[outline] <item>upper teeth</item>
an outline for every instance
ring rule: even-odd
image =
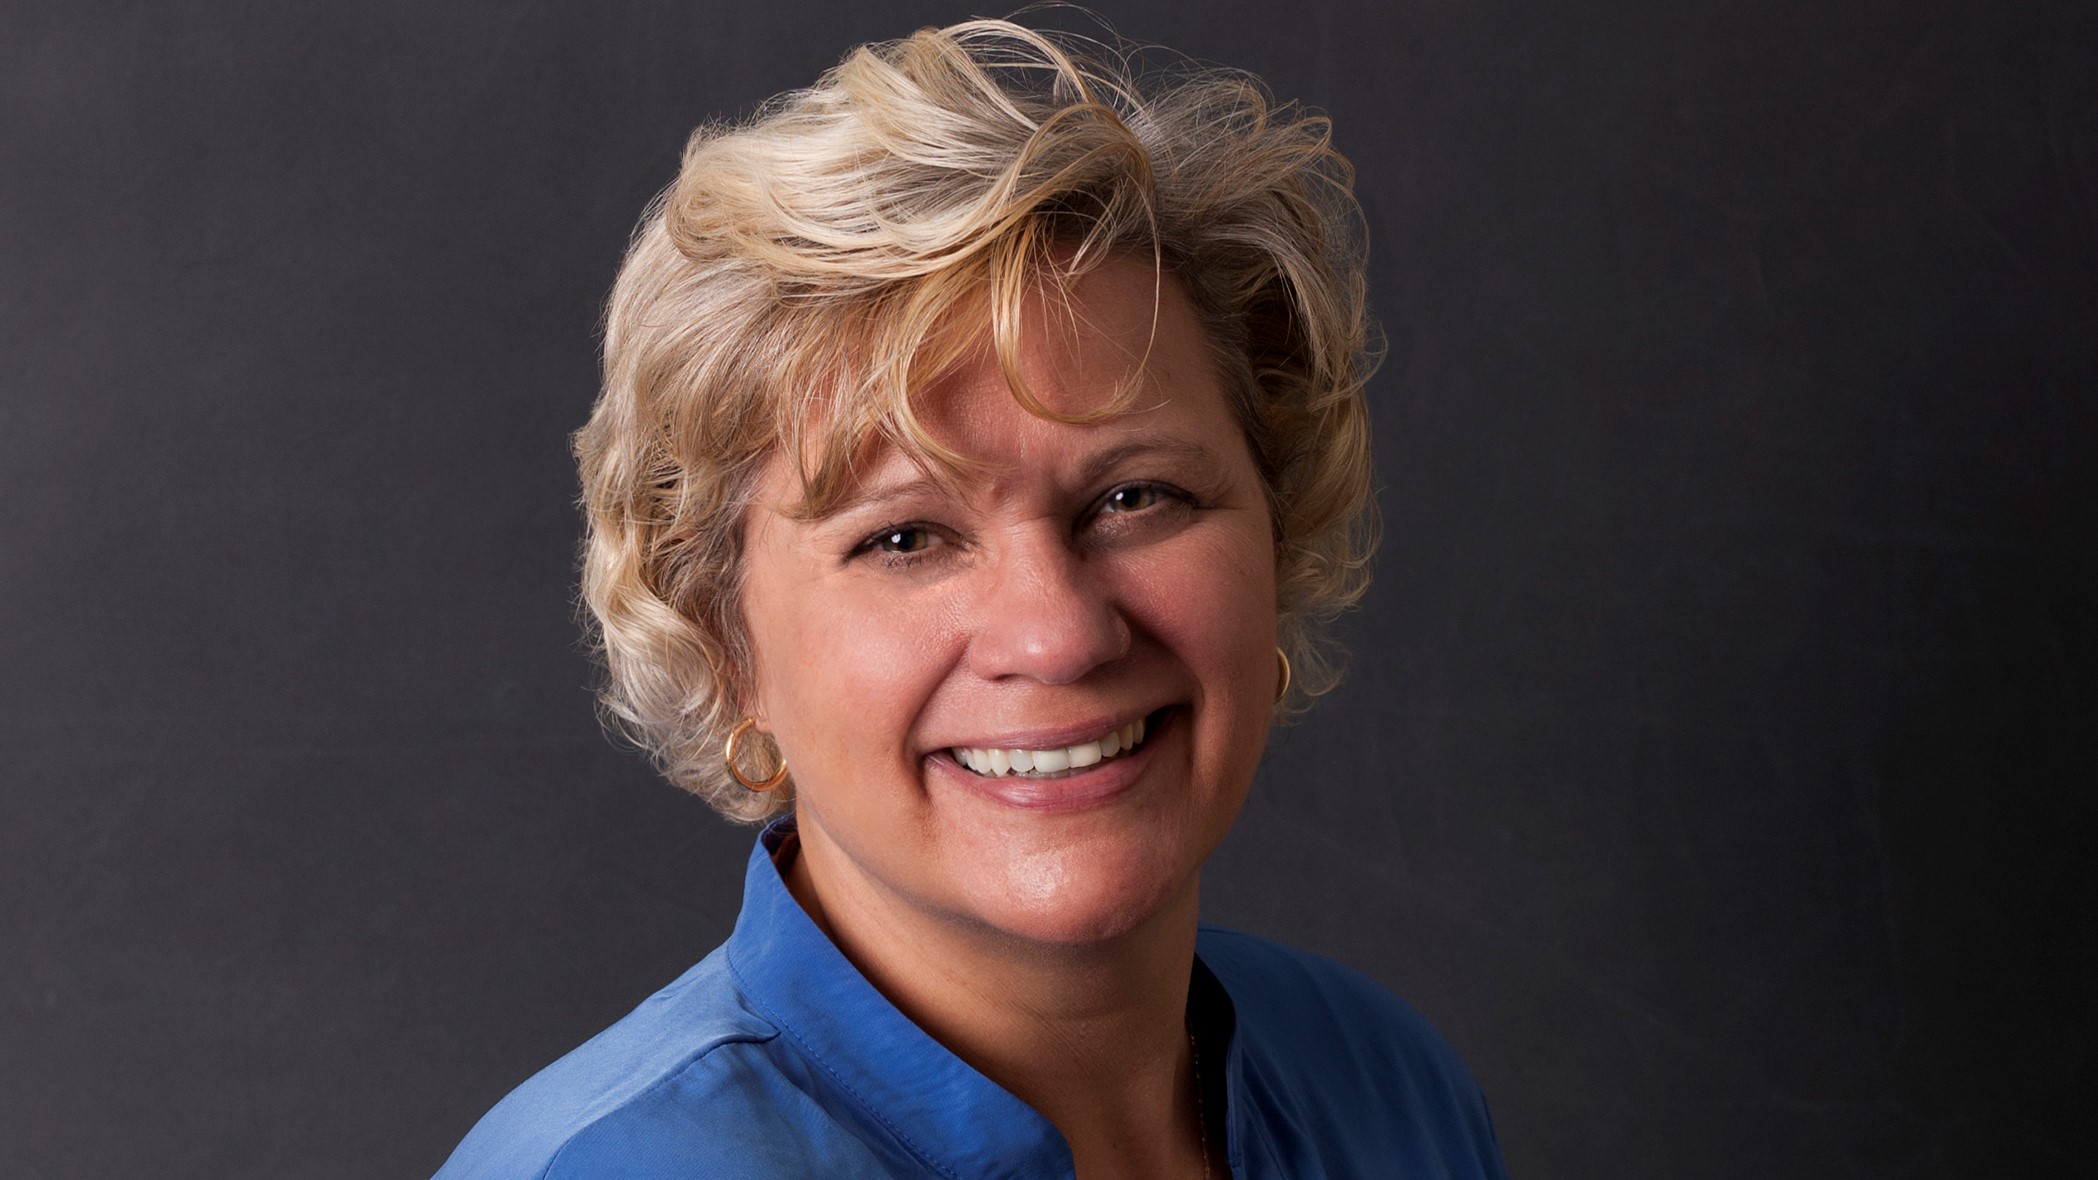
[[[998,776],[1011,774],[1047,775],[1085,768],[1131,750],[1145,739],[1145,722],[1142,718],[1107,733],[1099,739],[1067,747],[1031,750],[954,747],[950,751],[957,761],[981,775]]]

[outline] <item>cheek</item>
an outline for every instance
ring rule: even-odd
[[[1220,784],[1250,781],[1252,768],[1265,745],[1277,679],[1273,555],[1263,516],[1255,527],[1222,528],[1184,538],[1185,543],[1157,553],[1132,568],[1124,586],[1135,620],[1191,675],[1196,695],[1194,755],[1202,776]]]
[[[1194,532],[1170,548],[1148,556],[1132,567],[1127,581],[1129,602],[1143,615],[1146,626],[1192,663],[1200,663],[1213,673],[1248,661],[1248,652],[1263,653],[1274,644],[1274,585],[1272,549],[1264,528],[1256,533],[1241,526]]]
[[[802,579],[766,588],[773,593],[762,608],[748,612],[758,670],[759,699],[780,744],[804,784],[818,791],[840,774],[886,767],[906,746],[913,721],[938,678],[949,631],[937,609],[917,609],[820,579]]]

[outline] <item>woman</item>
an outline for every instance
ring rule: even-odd
[[[644,218],[610,303],[603,394],[578,441],[590,527],[584,588],[609,660],[608,704],[673,778],[736,820],[763,821],[735,934],[684,977],[505,1099],[461,1144],[440,1177],[754,1176],[1500,1176],[1484,1100],[1448,1047],[1408,1008],[1359,974],[1266,941],[1197,925],[1200,868],[1240,810],[1272,719],[1333,684],[1317,626],[1361,594],[1369,544],[1359,216],[1323,121],[1269,102],[1251,78],[1208,71],[1153,84],[1063,38],[977,21],[867,49],[745,124],[697,133],[676,182]]]

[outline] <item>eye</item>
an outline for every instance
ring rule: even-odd
[[[908,554],[920,552],[932,545],[933,539],[930,530],[917,526],[904,526],[886,529],[868,540],[866,548],[879,552],[894,554]]]
[[[883,527],[857,543],[847,555],[847,559],[873,558],[888,566],[907,566],[938,555],[937,551],[948,541],[936,528],[922,524],[901,524]]]
[[[1139,484],[1118,488],[1110,492],[1102,501],[1101,513],[1123,513],[1140,511],[1154,506],[1164,499],[1164,491],[1155,485]]]

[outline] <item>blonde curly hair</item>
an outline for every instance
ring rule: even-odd
[[[1206,329],[1221,376],[1263,478],[1274,525],[1279,638],[1295,670],[1283,716],[1334,686],[1340,670],[1324,626],[1363,594],[1375,538],[1363,386],[1371,366],[1361,214],[1325,117],[1273,99],[1252,75],[1179,63],[1172,71],[1139,71],[1133,50],[984,19],[859,48],[808,89],[784,94],[741,123],[704,125],[690,138],[677,179],[643,214],[608,303],[601,394],[575,441],[587,521],[581,589],[608,672],[601,699],[609,719],[651,755],[664,775],[736,821],[758,821],[791,807],[791,791],[748,792],[726,772],[722,744],[740,717],[751,657],[739,606],[742,524],[756,473],[775,450],[801,457],[804,514],[818,517],[848,491],[855,460],[874,445],[896,445],[949,470],[958,462],[919,425],[911,394],[960,359],[986,316],[1016,397],[1033,412],[1053,417],[1017,379],[1019,304],[1032,282],[1069,283],[1109,257],[1137,251],[1179,279]]]

